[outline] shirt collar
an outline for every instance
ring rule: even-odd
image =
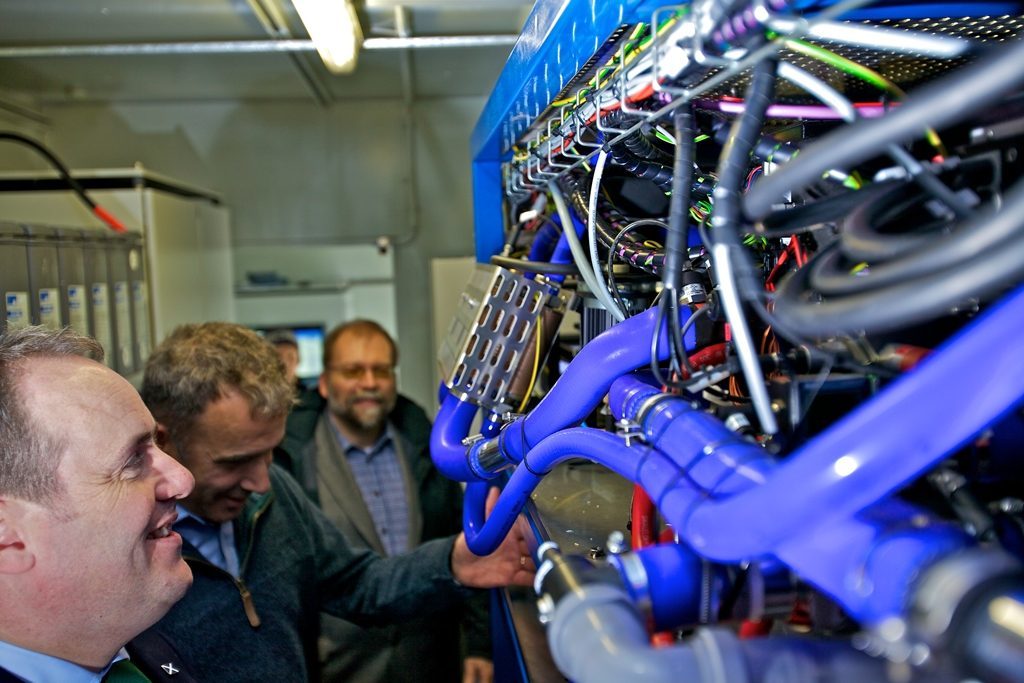
[[[212,523],[193,513],[188,510],[179,503],[176,506],[178,516],[175,524],[179,523],[185,519],[189,519],[193,520],[199,524],[212,530],[218,530],[220,525]]]
[[[13,675],[31,682],[44,681],[60,681],[70,683],[99,683],[109,669],[115,662],[128,657],[127,651],[122,647],[113,660],[101,672],[95,672],[66,660],[29,650],[0,640],[0,664]]]

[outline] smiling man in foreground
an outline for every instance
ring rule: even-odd
[[[191,573],[181,556],[181,538],[169,528],[176,518],[175,504],[193,489],[189,472],[155,445],[155,421],[130,384],[100,363],[102,348],[93,340],[71,332],[29,328],[0,334],[0,681],[86,683],[135,666],[153,680],[167,680],[165,665],[174,671],[176,681],[192,680],[177,657],[157,635],[124,646],[159,619],[184,594],[191,582]]]
[[[315,678],[320,612],[326,612],[362,624],[395,623],[447,609],[465,596],[465,587],[486,588],[514,583],[529,585],[532,563],[521,561],[528,552],[521,534],[511,534],[495,554],[482,558],[471,555],[461,534],[424,543],[408,554],[385,559],[367,551],[355,551],[288,474],[271,464],[273,451],[284,435],[286,418],[295,398],[274,348],[249,329],[224,322],[179,327],[155,350],[147,365],[141,394],[158,422],[158,441],[196,476],[196,490],[179,506],[182,517],[174,527],[185,538],[184,553],[196,577],[191,591],[156,627],[171,638],[201,680],[305,680]]]

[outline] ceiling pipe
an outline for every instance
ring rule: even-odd
[[[295,69],[297,74],[312,96],[316,103],[323,107],[329,106],[334,99],[330,90],[318,75],[318,70],[314,69],[313,61],[306,52],[291,52],[287,55]],[[278,4],[264,0],[246,0],[253,14],[271,40],[286,40],[294,38],[289,29],[285,19]]]
[[[316,51],[312,41],[304,39],[285,39],[279,40],[222,41],[155,43],[136,43],[101,45],[65,45],[0,47],[0,58],[48,58],[81,57],[169,55],[281,53]],[[424,49],[511,46],[518,40],[518,35],[474,35],[470,36],[424,36],[367,38],[363,43],[363,50]]]

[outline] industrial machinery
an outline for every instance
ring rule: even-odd
[[[441,358],[447,377],[431,443],[435,463],[448,476],[467,483],[465,533],[474,552],[489,553],[525,511],[537,541],[537,602],[555,664],[572,681],[1024,681],[1024,413],[1024,191],[1021,170],[1024,3],[911,0],[699,0],[671,7],[647,0],[541,0],[531,16],[473,134],[478,274],[465,293]],[[633,487],[632,502],[617,511],[630,537],[614,534],[597,551],[583,554],[555,543],[530,500],[537,486],[566,463],[594,462]],[[485,517],[484,496],[492,483],[504,487],[495,509]]]

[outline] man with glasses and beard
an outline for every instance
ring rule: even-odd
[[[430,422],[422,408],[397,392],[398,349],[393,339],[378,323],[368,320],[353,320],[330,331],[324,343],[324,370],[319,381],[320,405],[298,406],[289,418],[286,438],[278,452],[278,459],[290,469],[306,491],[353,546],[367,548],[386,556],[404,555],[426,541],[457,533],[461,527],[462,491],[458,484],[445,478],[435,469],[429,455]],[[320,654],[323,680],[364,683],[391,680],[490,682],[493,676],[487,620],[487,595],[482,592],[434,617],[383,627],[365,628],[327,615],[323,616]]]

